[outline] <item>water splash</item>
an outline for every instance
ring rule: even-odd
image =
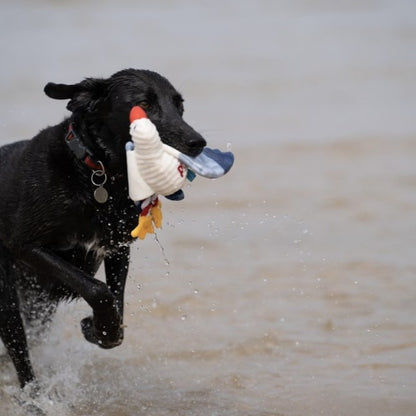
[[[166,254],[165,248],[164,247],[161,243],[156,233],[155,232],[154,237],[156,242],[158,246],[161,251],[164,260],[164,264],[167,266],[170,266],[170,262]],[[169,274],[170,273],[167,273],[167,277]]]

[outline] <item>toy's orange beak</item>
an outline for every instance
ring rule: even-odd
[[[147,114],[146,113],[142,108],[138,106],[135,106],[131,109],[130,114],[130,123],[138,119],[145,118],[147,118]]]

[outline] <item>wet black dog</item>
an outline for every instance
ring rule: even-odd
[[[81,328],[85,338],[103,348],[111,348],[121,344],[123,337],[122,321],[123,309],[123,296],[129,261],[130,232],[137,224],[137,210],[128,196],[125,151],[125,144],[129,139],[129,111],[135,105],[142,106],[158,129],[162,141],[191,156],[199,154],[205,145],[205,140],[183,120],[183,98],[165,78],[151,71],[129,69],[118,72],[108,79],[89,78],[75,85],[48,83],[44,90],[50,98],[70,100],[67,107],[73,115],[61,123],[43,130],[31,140],[16,142],[0,148],[0,336],[15,366],[21,387],[35,379],[30,362],[24,326],[35,322],[43,326],[50,318],[60,300],[81,297],[92,307],[92,316],[82,319]],[[106,283],[93,278],[103,260],[105,265]],[[106,176],[108,199],[95,193]]]

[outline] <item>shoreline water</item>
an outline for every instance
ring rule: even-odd
[[[50,391],[58,391],[59,397],[41,397],[42,407],[59,415],[91,414],[202,415],[209,414],[258,416],[315,414],[410,415],[414,413],[416,330],[413,318],[415,289],[412,283],[416,267],[412,250],[415,234],[411,224],[416,202],[412,189],[416,176],[414,161],[416,142],[412,140],[357,140],[323,145],[294,144],[237,151],[237,164],[228,176],[216,181],[200,180],[185,189],[186,199],[179,203],[166,201],[164,205],[164,227],[158,234],[159,245],[152,237],[133,246],[133,258],[127,292],[126,319],[126,338],[122,347],[106,352],[89,345],[82,339],[78,323],[89,311],[82,302],[62,306],[46,340],[32,351],[37,372]],[[0,376],[2,407],[19,414],[6,392],[16,392],[11,364],[1,362],[8,370]],[[259,159],[262,154],[265,162],[247,171],[251,158]],[[273,178],[268,175],[271,160],[275,161]],[[301,168],[310,174],[295,174]],[[252,193],[239,192],[242,186]]]

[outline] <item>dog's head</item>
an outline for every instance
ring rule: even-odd
[[[120,161],[124,158],[124,145],[130,139],[129,130],[129,114],[132,107],[137,105],[143,108],[150,119],[156,126],[163,142],[190,156],[196,156],[201,152],[206,143],[202,136],[183,120],[183,98],[176,90],[167,79],[154,72],[146,70],[127,69],[116,73],[108,79],[88,78],[77,84],[73,85],[49,83],[45,86],[45,92],[49,97],[57,99],[70,99],[67,107],[72,113],[75,121],[83,130],[81,134],[85,135],[86,144],[93,147],[108,163],[120,165]]]

